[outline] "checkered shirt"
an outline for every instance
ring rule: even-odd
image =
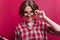
[[[27,24],[25,21],[23,22],[20,24],[20,22],[16,28],[15,35],[15,40],[48,40],[47,36],[47,32],[48,28],[46,31],[46,29],[48,25],[48,24],[44,22],[36,21],[34,23],[31,27],[28,25]],[[49,33],[53,33],[54,34],[52,31]],[[48,30],[48,32],[49,32],[49,31]]]

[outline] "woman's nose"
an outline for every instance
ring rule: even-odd
[[[28,16],[31,16],[30,12],[29,14],[28,12]]]

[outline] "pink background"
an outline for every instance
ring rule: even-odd
[[[21,23],[21,17],[19,17],[18,13],[20,4],[21,4],[23,0],[0,0],[0,36],[3,36],[9,39],[10,40],[14,40],[14,37],[15,33],[14,35],[15,28],[20,21]],[[38,4],[39,8],[40,9],[45,11],[47,16],[57,23],[60,24],[60,0],[33,0]],[[60,36],[54,36],[50,34],[48,34],[48,36],[49,40],[60,40]]]

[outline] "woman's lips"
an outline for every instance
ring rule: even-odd
[[[28,19],[31,19],[33,17],[28,17]]]
[[[30,15],[29,17],[28,15],[27,20],[32,20],[33,19]]]

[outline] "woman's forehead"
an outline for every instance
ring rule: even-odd
[[[24,10],[25,11],[32,11],[32,8],[30,6],[26,6]]]

